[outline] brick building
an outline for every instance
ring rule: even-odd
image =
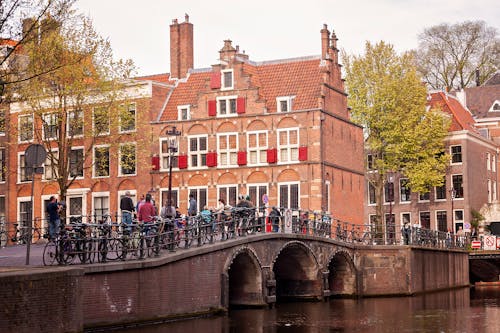
[[[443,92],[434,92],[429,94],[431,107],[438,107],[451,116],[452,120],[446,140],[446,151],[451,158],[443,186],[432,188],[429,193],[422,194],[413,192],[406,185],[405,175],[395,174],[388,181],[385,187],[384,204],[386,208],[384,219],[386,223],[394,222],[398,229],[406,220],[413,224],[418,223],[423,227],[446,232],[448,228],[456,231],[460,227],[466,228],[472,217],[471,210],[479,211],[483,205],[497,200],[497,145],[492,141],[480,135],[471,113],[455,97]],[[375,212],[375,201],[374,192],[368,188],[367,220],[373,220]]]
[[[253,62],[227,39],[219,53],[219,62],[210,68],[193,69],[193,26],[186,15],[185,23],[174,20],[170,27],[171,73],[138,77],[128,84],[124,95],[136,121],[133,129],[127,132],[113,127],[118,143],[134,145],[136,165],[132,170],[122,170],[120,147],[111,145],[109,137],[104,136],[90,151],[94,155],[107,147],[108,161],[104,173],[97,169],[94,159],[89,159],[78,169],[81,173],[68,192],[66,216],[114,214],[119,211],[119,199],[128,189],[136,199],[142,194],[152,193],[158,206],[167,200],[169,179],[169,156],[167,130],[174,126],[180,131],[178,152],[172,158],[172,197],[182,212],[186,212],[189,193],[196,197],[199,210],[205,205],[215,207],[218,199],[223,198],[231,205],[236,203],[238,195],[249,195],[256,206],[261,206],[264,193],[269,199],[269,205],[331,212],[334,218],[359,223],[363,220],[364,181],[362,128],[350,121],[338,57],[337,37],[324,26],[319,35],[320,56],[259,62]],[[22,154],[33,139],[19,140],[19,132],[8,159],[9,183],[7,215],[10,221],[29,219],[31,184],[23,174]],[[44,173],[35,185],[34,218],[44,217],[45,200],[58,192],[57,184],[47,178],[47,164]],[[24,123],[23,105],[13,104],[10,113],[10,121],[14,124]],[[83,114],[85,127],[96,106],[90,104]],[[87,151],[88,145],[83,141],[71,149]],[[41,130],[36,121],[27,120],[34,131]],[[75,152],[75,166],[80,153]]]

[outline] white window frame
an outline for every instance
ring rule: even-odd
[[[19,184],[26,183],[31,181],[31,179],[25,180],[21,180],[22,171],[21,170],[21,157],[24,156],[25,156],[25,151],[21,151],[23,152],[18,152],[17,165],[17,174],[18,172],[17,183]],[[25,174],[27,171],[27,167],[25,167]]]
[[[231,168],[238,167],[238,162],[237,160],[239,147],[238,132],[224,132],[217,134],[217,147],[218,167]],[[224,138],[225,139],[227,147],[229,147],[230,137],[234,136],[236,140],[236,148],[227,148],[223,150],[220,146]],[[227,156],[225,165],[222,162],[222,154],[228,155]],[[232,164],[231,160],[234,159]]]
[[[491,170],[494,172],[496,172],[496,157],[493,153],[492,155],[492,159]]]
[[[450,177],[451,177],[451,181],[450,183],[452,188],[454,189],[454,187],[453,178],[456,176],[461,176],[462,178],[462,197],[457,197],[455,192],[455,197],[451,199],[455,201],[465,200],[464,199],[465,195],[464,180],[464,176],[462,173],[459,173],[455,174],[451,174]]]
[[[93,147],[92,164],[92,178],[109,178],[111,175],[111,162],[110,145],[96,145]],[[108,150],[108,175],[106,176],[97,176],[96,167],[96,149],[98,149],[99,148],[107,148]]]
[[[247,132],[247,137],[246,135],[247,143],[247,152],[248,156],[247,160],[249,166],[267,165],[267,152],[269,145],[269,135],[267,130],[258,130],[256,131],[251,131]],[[261,146],[260,145],[259,137],[261,134],[265,134],[265,145]],[[251,140],[250,139],[251,135],[255,135],[256,139],[256,146],[252,147],[250,145]],[[256,163],[252,163],[251,155],[253,151],[256,155]],[[263,152],[263,158],[260,157]]]
[[[411,214],[412,216],[411,212],[402,212],[398,215],[400,215],[400,218],[401,224],[404,224],[404,220],[403,216],[406,215],[410,216],[409,217],[409,221],[408,221],[411,225]]]
[[[486,154],[486,159],[487,169],[488,171],[491,170],[491,155],[488,151]]]
[[[29,196],[25,196],[21,197],[17,197],[16,214],[17,218],[16,219],[17,223],[19,223],[21,222],[20,205],[21,202],[31,202],[32,200],[33,199]],[[33,215],[33,206],[31,208],[32,210],[31,214]],[[31,216],[31,217],[33,220],[33,216]]]
[[[208,168],[205,162],[205,165],[201,165],[202,157],[202,155],[205,155],[205,161],[206,161],[206,156],[209,152],[208,147],[208,135],[206,134],[202,134],[200,135],[196,135],[188,136],[188,164],[190,168],[195,169],[206,169]],[[195,137],[198,141],[198,148],[199,146],[199,139],[201,138],[205,138],[206,140],[206,150],[197,150],[195,154],[191,149],[191,139],[194,139]],[[198,165],[193,167],[192,162],[192,158],[190,158],[194,155],[196,155],[198,160]]]
[[[50,112],[48,113],[44,113],[42,116],[42,138],[45,140],[57,140],[58,113],[54,112]],[[55,126],[55,131],[56,133],[52,136],[48,137],[46,131],[46,127],[49,127],[48,126],[52,127]]]
[[[160,197],[160,201],[158,206],[160,210],[163,206],[163,203],[167,203],[168,197],[168,187],[166,188],[163,187],[159,189]],[[176,201],[178,205],[180,202],[180,187],[172,187],[171,189],[172,191],[176,191]],[[167,193],[165,198],[163,198],[163,193],[165,192]]]
[[[375,192],[375,189],[374,185],[372,185],[370,181],[367,181],[367,202],[368,206],[375,206],[377,198],[376,197],[376,192],[375,194],[374,192],[373,200],[374,198],[373,202],[371,202],[370,193],[370,188],[373,187]]]
[[[200,190],[205,190],[206,192],[206,205],[209,205],[209,191],[208,186],[189,186],[187,191],[188,195],[186,210],[186,213],[189,207],[189,195],[193,189],[194,190],[197,192],[197,193],[196,199],[197,209],[198,214],[203,208],[203,207],[200,203],[200,194],[199,196]]]
[[[300,132],[299,127],[293,127],[291,128],[283,128],[277,130],[278,152],[278,164],[292,164],[299,163],[298,155],[299,155],[298,151],[300,146]],[[280,138],[282,132],[287,132],[287,141],[290,142],[290,134],[293,130],[297,132],[297,144],[282,144]],[[281,150],[286,150],[287,154],[287,160],[283,161],[281,158]],[[296,150],[296,159],[293,159],[293,150]]]
[[[449,218],[448,214],[448,210],[444,209],[439,209],[434,211],[434,222],[435,226],[434,230],[438,231],[439,230],[439,226],[438,213],[440,212],[444,212],[446,216],[446,232],[448,228],[448,218]]]
[[[191,120],[191,114],[190,105],[188,104],[186,105],[181,105],[177,106],[178,114],[178,120],[180,121]],[[186,118],[184,119],[182,115],[184,109],[185,111],[186,109]]]
[[[107,109],[104,107],[94,107],[92,110],[92,121],[93,135],[96,136],[105,136],[110,134],[110,129],[111,125],[110,118],[110,114],[109,109]],[[107,131],[105,132],[101,132],[97,133],[96,130],[96,124],[95,113],[96,109],[101,109],[101,108],[106,110],[106,111],[108,118],[108,122]]]
[[[86,216],[87,212],[87,193],[91,191],[90,190],[89,188],[78,188],[74,189],[69,189],[67,190],[66,199],[66,216],[69,217],[74,216],[78,216],[76,215],[70,215],[70,199],[76,197],[82,197],[82,215]],[[93,203],[93,197],[92,199],[92,205]]]
[[[91,215],[97,217],[96,213],[95,212],[95,198],[100,197],[107,197],[108,199],[108,204],[107,211],[108,209],[108,214],[111,214],[111,204],[110,193],[109,191],[105,191],[103,192],[92,192],[91,195],[92,200],[91,205]]]
[[[418,222],[421,227],[423,226],[422,221],[422,213],[428,213],[429,215],[429,225],[430,229],[432,227],[431,214],[430,210],[423,210],[418,212]]]
[[[269,198],[269,184],[267,183],[248,183],[246,187],[246,192],[249,196],[250,192],[250,188],[252,187],[256,187],[257,189],[260,187],[266,187],[266,193],[268,196]],[[256,198],[257,200],[256,207],[259,207],[262,198]]]
[[[490,107],[488,111],[489,112],[499,112],[500,110],[495,110],[494,108],[497,103],[500,107],[500,100],[495,100]]]
[[[134,124],[133,129],[126,130],[122,129],[122,116],[120,113],[119,118],[119,133],[131,133],[136,132],[137,128],[137,106],[135,102],[130,102],[132,103],[128,103],[120,105],[120,108],[124,108],[126,107],[127,109],[126,111],[128,112],[132,110],[134,111]],[[121,112],[125,112],[123,109],[121,110]]]
[[[18,141],[19,143],[23,143],[32,142],[34,139],[34,119],[33,114],[22,114],[24,115],[19,115],[18,120]],[[22,140],[21,137],[22,132],[21,119],[24,118],[31,118],[31,132],[30,139],[26,140]]]
[[[237,100],[238,96],[236,95],[233,95],[229,96],[222,96],[216,97],[217,117],[235,117],[238,115],[237,110]],[[222,114],[221,112],[220,103],[222,102],[225,101],[226,109],[226,113]],[[231,112],[231,105],[230,100],[234,100],[235,105],[234,112]]]
[[[58,148],[53,148],[52,150],[51,148],[51,153],[47,152],[47,155],[45,160],[43,164],[44,172],[42,176],[42,180],[45,181],[51,181],[56,180],[53,169],[49,171],[47,171],[47,168],[52,166],[52,164],[50,160],[50,155],[52,154],[58,161],[59,159],[59,152]],[[50,178],[47,177],[47,172],[50,172],[52,177]]]
[[[220,196],[220,189],[223,188],[229,189],[230,188],[234,188],[236,189],[235,200],[236,204],[238,201],[239,192],[239,188],[238,184],[221,184],[223,185],[218,185],[216,186],[217,196],[217,206],[218,204],[218,200],[221,199]],[[225,200],[226,204],[230,204],[230,202],[227,197],[226,198],[222,198]],[[229,191],[226,192],[229,193]]]
[[[136,142],[124,142],[119,145],[118,162],[118,176],[121,177],[136,176],[137,174],[137,146]],[[122,149],[124,146],[128,146],[129,145],[134,147],[134,158],[135,162],[134,169],[134,173],[127,174],[123,173],[122,166]]]
[[[402,204],[410,204],[411,202],[411,196],[412,192],[411,191],[411,187],[410,190],[409,199],[403,201],[403,197],[402,192],[403,188],[405,188],[407,187],[402,185],[402,181],[408,181],[408,178],[400,178],[399,181],[399,203]]]
[[[234,73],[233,69],[224,69],[226,70],[221,70],[221,90],[230,90],[234,89]],[[231,73],[231,84],[230,86],[226,86],[225,83],[225,74],[227,73]]]
[[[284,185],[288,186],[289,189],[288,194],[288,200],[289,206],[291,202],[291,198],[290,193],[291,195],[290,186],[293,185],[298,185],[298,203],[298,209],[300,209],[301,200],[300,195],[301,194],[300,181],[293,181],[291,182],[278,182],[277,185],[277,189],[278,193],[277,194],[278,198],[277,202],[277,206],[281,206],[281,195],[280,186]],[[291,208],[289,207],[279,207],[282,208]]]
[[[66,132],[67,137],[74,138],[79,138],[83,137],[85,123],[84,125],[84,115],[83,110],[79,109],[75,109],[77,110],[72,110],[67,112],[67,124],[66,128],[67,134]],[[76,135],[71,136],[71,125],[75,116],[77,113],[81,114],[81,134],[74,134]]]
[[[497,182],[495,181],[493,181],[492,188],[493,193],[492,196],[492,201],[496,201],[497,199]]]
[[[160,137],[159,139],[160,155],[159,153],[160,163],[160,170],[163,171],[168,171],[169,169],[169,161],[170,153],[168,148],[168,144],[169,138],[167,137]],[[174,166],[173,164],[172,170],[179,170],[178,165],[178,153],[173,153],[174,155],[174,160],[176,159],[177,157],[177,163],[174,162]],[[167,147],[166,151],[163,150],[163,143],[164,141]]]
[[[465,219],[464,210],[462,209],[454,209],[452,213],[452,222],[453,230],[456,231],[457,229],[456,225],[459,224],[461,224],[464,230],[464,223]],[[456,212],[462,212],[462,219],[460,220],[456,219]]]
[[[282,113],[291,112],[293,109],[293,99],[297,96],[292,96],[281,96],[276,98],[277,108],[277,112],[284,112]],[[287,110],[283,110],[281,101],[282,102],[286,102],[286,106]]]
[[[450,164],[455,165],[461,165],[463,162],[463,152],[462,145],[451,145],[450,148],[450,155],[451,159]],[[460,147],[460,162],[453,162],[453,147]]]
[[[418,192],[418,202],[421,203],[425,203],[430,202],[430,197],[431,192],[429,191],[430,192],[422,193]],[[424,194],[428,195],[429,199],[421,199],[421,195]]]
[[[83,154],[82,155],[82,176],[79,176],[75,177],[75,179],[83,179],[85,174],[85,169],[84,165],[85,157],[85,147],[83,146],[75,146],[71,147],[71,148],[69,156],[68,154],[68,159],[72,158],[71,157],[71,151],[82,150]],[[69,159],[68,164],[68,165],[70,168],[68,177],[71,179],[73,178],[71,175],[71,162]]]

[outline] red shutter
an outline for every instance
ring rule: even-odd
[[[211,74],[210,87],[212,89],[220,89],[221,87],[221,75],[220,71],[216,71]]]
[[[237,155],[237,161],[238,165],[242,166],[247,164],[247,156],[246,151],[239,151]]]
[[[152,156],[151,160],[152,168],[153,171],[158,171],[160,168],[160,160],[159,156],[155,156],[157,155],[153,156]]]
[[[306,161],[307,159],[308,151],[307,146],[301,146],[303,147],[299,147],[298,156],[299,161]]]
[[[216,100],[209,100],[208,103],[208,116],[216,116],[217,112],[217,109]]]
[[[188,156],[186,155],[179,155],[178,158],[178,165],[179,169],[186,169],[188,166]]]
[[[206,158],[206,163],[208,167],[212,167],[217,166],[217,153],[215,152],[208,152]]]
[[[267,162],[270,163],[276,163],[277,161],[277,150],[276,148],[272,148],[267,150]]]
[[[245,113],[245,98],[243,97],[238,97],[237,100],[237,112],[238,114],[242,114]]]

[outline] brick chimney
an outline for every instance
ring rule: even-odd
[[[194,65],[193,56],[193,25],[189,21],[189,17],[186,13],[185,18],[185,22],[179,24],[175,18],[170,26],[170,77],[180,79],[186,77],[189,69],[192,69]]]
[[[327,27],[327,24],[324,24],[323,27],[320,32],[321,32],[321,59],[327,59],[329,44],[329,31]]]

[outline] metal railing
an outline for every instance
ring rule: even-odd
[[[234,208],[221,212],[204,212],[192,217],[183,216],[170,219],[155,217],[151,223],[141,223],[135,220],[130,224],[119,223],[109,215],[69,217],[63,224],[56,239],[48,240],[44,248],[43,259],[44,265],[64,265],[80,263],[85,264],[124,260],[143,259],[149,257],[159,256],[161,252],[191,248],[248,236],[258,233],[289,233],[309,235],[332,239],[344,243],[360,245],[410,245],[437,248],[469,248],[470,240],[468,236],[413,227],[406,229],[398,225],[391,225],[384,228],[380,226],[353,224],[335,219],[327,214],[299,210],[279,209],[280,215],[274,216],[261,209],[251,208]],[[42,230],[39,226],[49,224],[37,219],[32,234],[40,233],[39,239],[47,239],[46,230]],[[27,241],[23,235],[27,235],[26,228],[16,223],[16,241]],[[0,230],[7,230],[5,225],[0,226]]]

